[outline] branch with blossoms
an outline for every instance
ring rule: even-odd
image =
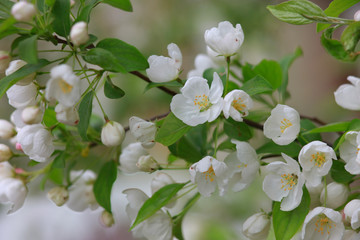
[[[0,203],[10,205],[9,214],[19,210],[27,197],[29,183],[40,177],[50,200],[58,206],[64,205],[77,212],[102,208],[101,221],[108,227],[114,224],[114,209],[110,199],[114,183],[119,174],[152,173],[150,197],[140,189],[130,188],[123,191],[128,200],[126,212],[131,221],[130,229],[135,237],[153,240],[184,239],[181,228],[184,217],[202,197],[221,196],[249,188],[257,178],[264,177],[263,190],[273,203],[272,208],[252,215],[243,223],[243,234],[250,239],[267,239],[270,231],[277,239],[359,239],[359,224],[360,198],[355,187],[359,176],[360,119],[326,124],[317,118],[300,115],[294,108],[285,104],[289,96],[287,88],[289,80],[288,71],[292,63],[303,54],[300,48],[279,60],[263,60],[256,64],[244,62],[238,54],[245,39],[241,25],[224,21],[203,33],[207,52],[196,56],[194,69],[188,72],[186,79],[181,79],[183,56],[177,44],[171,43],[167,46],[168,56],[152,55],[146,59],[136,47],[119,39],[109,38],[98,40],[96,36],[88,33],[91,12],[100,4],[107,4],[125,11],[132,11],[130,0],[82,1],[74,5],[66,0],[19,2],[2,0],[0,10],[0,38],[15,36],[10,53],[0,51],[0,73],[5,75],[0,82],[0,96],[7,95],[9,104],[15,109],[8,119],[0,119],[0,137],[9,143],[0,145]],[[359,53],[355,48],[360,38],[359,12],[353,20],[338,18],[340,14],[359,1],[332,1],[326,10],[307,0],[290,0],[267,8],[276,18],[292,24],[304,24],[317,23],[317,31],[323,31],[320,42],[333,57],[346,61],[355,61]],[[168,113],[154,116],[146,120],[134,115],[129,120],[129,126],[124,128],[120,123],[108,117],[98,92],[102,90],[107,98],[120,101],[125,92],[110,79],[118,73],[132,74],[147,82],[146,89],[157,88],[172,96]],[[360,79],[349,75],[350,84],[341,85],[334,93],[336,103],[347,110],[360,110],[359,88]],[[165,162],[151,155],[149,149],[160,144],[168,148],[169,154]],[[177,182],[170,174],[173,169],[190,173],[187,182]],[[340,135],[336,141],[330,142],[320,133],[336,133]],[[38,45],[45,41],[52,43],[52,49],[38,51]],[[333,39],[333,32],[341,26],[343,30],[340,40]],[[102,117],[93,114],[93,103],[99,105]],[[122,142],[131,134],[135,141],[124,147]],[[48,79],[44,85],[35,79],[41,75]],[[62,53],[50,61],[46,53]],[[253,149],[252,142],[258,142],[259,148]],[[28,164],[18,164],[22,160]]]

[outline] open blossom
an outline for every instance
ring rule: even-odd
[[[71,67],[65,64],[61,64],[52,68],[50,74],[51,78],[47,83],[45,91],[45,95],[46,99],[50,101],[52,100],[56,100],[63,105],[67,107],[71,107],[75,105],[80,98],[81,94],[80,89],[80,80],[73,72]]]
[[[176,44],[172,43],[167,46],[169,57],[153,55],[148,58],[149,68],[145,70],[148,76],[151,81],[159,83],[166,82],[174,80],[178,77],[182,63],[182,56],[181,52],[179,48]]]
[[[304,184],[305,180],[300,170],[299,164],[293,159],[285,154],[282,153],[282,157],[284,158],[286,162],[277,161],[273,162],[266,166],[266,169],[270,172],[265,178],[263,184],[263,190],[272,200],[276,201],[280,201],[282,200],[280,208],[283,211],[290,211],[296,208],[300,203],[302,198],[303,192],[302,188]]]
[[[353,230],[347,229],[349,230],[345,230],[342,240],[359,240],[360,238],[360,232],[357,232]]]
[[[252,240],[263,240],[267,238],[270,228],[271,224],[270,217],[265,213],[261,212],[255,214],[251,216],[244,222],[242,230],[245,236]]]
[[[358,199],[353,199],[349,203],[348,202],[344,208],[345,220],[350,223],[352,228],[355,230],[359,228],[360,226],[360,200]]]
[[[236,54],[242,44],[244,40],[244,34],[240,24],[236,24],[235,29],[230,22],[224,21],[219,23],[217,28],[215,27],[211,28],[210,30],[206,30],[204,36],[205,42],[209,47],[220,55],[226,56],[230,56]]]
[[[96,176],[94,172],[90,170],[84,171],[72,171],[70,174],[71,181],[74,181],[73,185],[69,189],[69,198],[66,204],[69,208],[77,212],[81,212],[89,208],[92,210],[98,209],[98,204],[95,198],[93,191],[93,185],[96,179]]]
[[[159,210],[154,214],[150,217],[140,223],[132,229],[132,233],[135,238],[151,240],[169,240],[173,239],[172,232],[172,220],[168,214],[161,210]],[[148,197],[145,193],[138,189],[127,189],[122,192],[126,195],[128,202],[126,208],[126,212],[132,223],[135,221],[138,212]]]
[[[342,239],[343,234],[345,229],[344,230],[344,225],[342,222],[342,217],[340,213],[329,208],[321,207],[317,207],[310,211],[306,217],[303,225],[302,232],[302,239],[311,240],[338,240]]]
[[[347,200],[350,193],[349,188],[348,186],[335,182],[333,182],[327,185],[327,189],[326,206],[330,208],[335,209],[339,207],[344,204]],[[321,193],[320,200],[321,204],[325,202],[325,188],[324,188]]]
[[[75,46],[78,46],[87,42],[90,38],[88,34],[88,27],[86,22],[81,21],[76,23],[72,26],[70,33],[70,38],[72,42]]]
[[[213,81],[210,90],[206,79],[199,77],[193,77],[187,80],[183,88],[181,88],[181,94],[178,94],[173,97],[170,107],[175,116],[181,120],[186,124],[191,126],[195,126],[206,122],[210,122],[215,120],[220,114],[223,108],[223,98],[221,97],[223,93],[223,85],[221,80],[216,71],[213,76]]]
[[[187,75],[187,79],[188,78],[196,76],[199,77],[203,77],[203,74],[206,69],[213,68],[217,67],[217,63],[216,65],[214,62],[208,55],[204,54],[199,54],[195,57],[194,66],[195,64],[195,69],[189,71]]]
[[[268,138],[272,139],[276,144],[281,145],[285,145],[289,144],[295,140],[297,136],[300,131],[300,116],[296,110],[286,105],[278,104],[271,112],[270,117],[265,121],[264,126],[264,135]]]
[[[53,138],[50,132],[44,128],[44,126],[40,124],[35,124],[31,125],[28,125],[20,129],[17,136],[17,139],[21,147],[25,154],[29,156],[29,158],[35,161],[40,162],[44,162],[49,159],[53,152],[54,151]]]
[[[334,93],[336,103],[340,106],[346,109],[351,110],[360,110],[360,78],[359,78],[352,76],[348,76],[347,80],[352,84],[344,84],[340,86],[339,87]]]
[[[13,60],[15,61],[11,61],[8,68],[7,68],[5,72],[6,76],[10,75],[18,70],[27,64],[25,61],[21,60]],[[29,84],[33,81],[35,77],[35,73],[33,73],[29,75],[20,80],[15,84],[18,85],[24,86]]]
[[[16,84],[9,88],[6,93],[9,100],[9,104],[15,108],[24,108],[28,106],[35,105],[36,105],[37,87],[34,83],[30,83],[30,84],[22,86],[20,85],[16,85]]]
[[[243,117],[247,116],[250,112],[248,110],[252,108],[253,104],[253,102],[251,98],[245,91],[241,90],[233,90],[227,94],[224,98],[224,104],[223,111],[225,118],[229,118],[230,117],[234,119],[236,121],[241,122],[243,121]]]
[[[312,141],[304,146],[301,150],[298,157],[300,165],[302,166],[304,176],[308,184],[315,186],[319,185],[321,182],[321,177],[327,175],[332,165],[332,159],[337,159],[336,155],[333,149],[323,142],[319,141]]]
[[[125,131],[123,127],[120,123],[113,121],[108,121],[103,127],[101,133],[101,140],[104,145],[110,147],[121,145],[125,137]]]
[[[11,13],[14,17],[15,19],[19,21],[23,21],[27,22],[31,21],[34,16],[36,13],[36,9],[34,5],[25,1],[21,1],[14,4],[11,9]]]
[[[120,168],[123,172],[128,173],[132,173],[139,172],[140,170],[137,166],[138,160],[139,162],[140,157],[149,155],[148,154],[148,152],[142,147],[141,143],[135,142],[137,143],[132,143],[125,147],[122,152],[119,158],[120,166]]]
[[[56,115],[56,119],[60,122],[69,125],[74,126],[78,124],[79,120],[79,116],[78,111],[74,106],[70,107],[66,107],[60,103],[56,105],[55,109]]]
[[[350,131],[346,133],[345,137],[345,141],[339,146],[340,158],[342,159],[346,162],[345,169],[350,173],[356,175],[356,174],[360,174],[360,151],[359,153],[360,145],[360,136],[359,132],[355,131]]]
[[[217,160],[214,157],[207,156],[197,162],[193,164],[189,169],[192,183],[197,184],[197,188],[201,195],[208,197],[215,191],[218,186],[221,194],[225,191],[227,174],[226,174],[228,169],[225,163]]]
[[[141,143],[144,148],[150,148],[154,146],[155,144],[155,137],[157,130],[155,123],[149,122],[135,116],[134,116],[129,119],[129,126],[131,134],[135,137],[137,141]]]
[[[229,185],[233,191],[240,191],[244,189],[250,185],[254,180],[259,170],[260,166],[256,153],[249,143],[245,142],[241,142],[236,140],[232,140],[232,143],[236,144],[236,153],[231,153],[233,154],[228,155],[224,161],[228,167],[228,171]]]

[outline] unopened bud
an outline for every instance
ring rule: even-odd
[[[145,156],[141,156],[136,164],[136,165],[141,171],[148,172],[152,172],[158,169],[159,169],[159,165],[153,157],[149,155],[143,155]]]
[[[6,73],[5,72],[5,71],[8,67],[10,62],[10,58],[11,59],[8,53],[9,52],[4,51],[0,51],[0,74]]]
[[[358,10],[354,15],[354,21],[360,21],[360,10]]]
[[[5,72],[6,76],[7,76],[15,72],[27,64],[25,61],[21,60],[13,60],[15,61],[11,61],[8,68],[7,68]],[[35,77],[35,73],[33,73],[29,75],[20,80],[21,81],[16,82],[17,85],[19,85],[23,86],[28,85],[32,82]],[[19,3],[21,3],[20,1]]]
[[[101,219],[100,220],[102,224],[106,227],[111,227],[115,222],[112,214],[105,210],[104,210],[101,215]]]
[[[27,22],[31,21],[34,16],[36,13],[36,9],[33,4],[23,1],[21,1],[16,3],[12,6],[11,13],[14,17],[16,20],[21,21]]]
[[[347,200],[350,192],[349,191],[348,187],[343,184],[333,182],[327,185],[327,190],[326,205],[327,207],[335,209],[344,204]],[[320,201],[323,205],[325,201],[325,189],[323,189],[320,197]]]
[[[103,144],[109,147],[111,147],[121,145],[125,137],[125,131],[123,127],[120,123],[114,121],[110,121],[106,123],[102,129],[101,134],[101,140]]]
[[[270,228],[270,217],[266,214],[262,212],[263,213],[257,213],[251,216],[244,222],[243,227],[243,232],[245,236],[252,240],[262,240],[267,238]]]
[[[75,1],[74,0],[70,0],[70,6],[71,8],[75,5]]]
[[[37,106],[31,106],[24,108],[21,114],[22,121],[26,124],[35,124],[40,123],[42,119],[42,114],[43,116],[41,109]]]
[[[69,197],[69,195],[68,190],[64,187],[58,187],[60,186],[52,188],[47,194],[47,197],[58,206],[63,206],[61,205],[65,204]]]
[[[80,22],[78,22],[73,25],[70,32],[70,38],[72,42],[75,46],[78,46],[85,43],[89,40],[88,29],[87,23],[82,21]]]
[[[7,139],[9,139],[16,135],[16,132],[14,127],[9,121],[2,119],[0,119],[0,138]]]
[[[0,144],[0,162],[8,161],[13,155],[12,151],[10,149],[7,145],[3,144]]]

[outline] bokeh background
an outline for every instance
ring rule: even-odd
[[[93,10],[88,32],[95,34],[100,39],[111,37],[118,38],[135,46],[147,57],[151,55],[167,55],[167,45],[172,42],[179,46],[183,55],[183,72],[180,78],[185,78],[188,71],[194,68],[194,57],[200,53],[207,53],[203,37],[205,30],[215,26],[221,21],[228,20],[234,24],[241,23],[246,38],[241,49],[241,62],[256,64],[263,59],[271,59],[278,60],[285,55],[292,53],[298,47],[302,48],[304,55],[295,61],[289,73],[289,89],[291,97],[287,104],[298,110],[301,114],[318,118],[326,122],[340,121],[360,117],[359,113],[343,110],[334,101],[333,93],[339,85],[345,83],[348,75],[360,76],[359,63],[346,63],[336,60],[326,53],[320,43],[320,33],[316,33],[315,25],[295,26],[281,22],[272,16],[266,9],[267,5],[279,3],[283,1],[266,0],[154,0],[148,1],[132,0],[134,12],[129,13],[101,4]],[[120,176],[114,186],[112,200],[116,223],[112,228],[106,228],[101,225],[99,219],[102,210],[74,213],[66,207],[57,207],[46,199],[46,191],[40,191],[37,181],[30,186],[29,196],[23,208],[10,215],[6,215],[6,208],[0,206],[0,240],[74,240],[119,239],[124,240],[133,239],[128,231],[129,221],[124,212],[126,203],[125,196],[121,193],[124,188],[139,187],[149,194],[152,174],[139,174],[129,176]],[[244,239],[241,234],[241,227],[243,220],[261,209],[269,211],[272,203],[261,190],[262,181],[259,177],[250,188],[239,193],[230,193],[223,197],[202,198],[185,219],[183,227],[186,240],[227,240]],[[144,92],[146,83],[131,75],[117,74],[113,76],[114,83],[124,89],[126,93],[125,97],[119,100],[102,100],[110,118],[127,126],[129,117],[135,115],[145,119],[168,111],[171,97],[157,89]],[[9,114],[14,110],[7,103],[7,97],[0,99],[0,118],[9,119]],[[184,181],[189,178],[186,171],[172,171],[175,180]],[[8,37],[0,41],[0,49],[10,51],[12,38]],[[162,146],[156,146],[154,153],[160,158],[166,158],[167,151]],[[341,16],[350,19],[360,6],[355,6]],[[331,1],[326,0],[313,1],[325,9]],[[123,145],[133,141],[129,135]]]

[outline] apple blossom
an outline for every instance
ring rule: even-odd
[[[76,22],[72,27],[70,33],[70,39],[75,46],[78,46],[87,42],[90,38],[88,34],[88,27],[86,22],[82,21],[78,22]]]
[[[302,239],[311,240],[341,240],[345,229],[342,221],[342,217],[340,213],[330,208],[321,207],[317,207],[310,211],[307,215],[304,222],[302,230]]]
[[[300,116],[296,110],[286,105],[278,104],[271,112],[270,117],[265,121],[264,126],[264,135],[268,138],[272,139],[276,144],[281,145],[285,145],[289,144],[295,140],[297,136],[300,131]]]
[[[16,132],[14,128],[13,123],[12,125],[9,121],[2,119],[0,119],[0,138],[5,139],[9,139],[16,135]]]
[[[360,238],[360,232],[357,232],[353,230],[352,230],[349,229],[345,230],[342,240],[359,240]]]
[[[36,9],[34,5],[25,1],[21,1],[14,4],[11,9],[11,13],[14,17],[16,20],[21,21],[27,22],[31,21],[34,16],[36,13]]]
[[[283,211],[290,211],[296,208],[300,203],[302,198],[303,192],[302,188],[304,184],[305,180],[300,170],[299,164],[295,160],[283,153],[282,152],[282,157],[285,159],[286,163],[279,161],[275,161],[266,166],[266,168],[270,173],[266,175],[263,183],[263,189],[266,194],[274,201],[280,201],[282,200],[280,208]]]
[[[210,156],[206,156],[196,163],[191,166],[189,170],[192,183],[197,184],[197,188],[201,195],[208,197],[215,191],[217,186],[218,186],[220,193],[223,193],[226,186],[227,180],[226,181],[227,175],[227,171],[228,169],[225,163],[217,160]]]
[[[345,141],[339,146],[340,158],[342,159],[346,162],[345,169],[350,173],[356,175],[356,174],[360,174],[360,156],[359,152],[360,146],[360,136],[359,132],[355,131],[350,131],[346,133],[345,137]]]
[[[325,143],[320,141],[312,141],[304,146],[300,151],[298,159],[303,171],[304,176],[308,184],[315,186],[319,185],[321,181],[321,177],[327,175],[332,165],[332,159],[338,160],[334,151],[334,150]]]
[[[199,77],[193,77],[187,80],[183,88],[180,89],[181,93],[174,96],[171,102],[170,107],[175,116],[181,120],[186,124],[191,126],[195,126],[207,122],[211,122],[215,120],[220,114],[223,108],[223,98],[221,97],[223,93],[223,86],[222,82],[220,78],[216,72],[214,72],[212,84],[210,90],[206,79]]]
[[[35,124],[31,125],[28,125],[20,129],[17,136],[17,139],[20,144],[22,149],[27,156],[31,159],[38,162],[44,162],[48,160],[54,151],[53,138],[50,132],[44,128],[44,126],[40,124]]]
[[[172,232],[172,220],[169,215],[160,210],[133,228],[132,231],[134,238],[139,238],[151,240],[169,240],[173,239]],[[138,212],[148,197],[145,193],[138,189],[127,189],[122,192],[127,196],[128,203],[126,207],[126,212],[132,223],[135,221]]]
[[[140,158],[140,157],[148,155],[148,152],[142,147],[141,143],[136,142],[138,143],[132,143],[125,147],[120,155],[119,160],[120,164],[120,168],[123,172],[128,173],[133,173],[138,172],[141,170],[136,165]]]
[[[10,66],[9,65],[11,59],[9,53],[5,51],[0,51],[0,74],[1,74],[5,73],[6,69]]]
[[[326,205],[327,207],[335,209],[339,207],[344,204],[347,200],[349,196],[350,192],[348,186],[335,182],[331,183],[327,185],[327,190]],[[321,191],[320,201],[323,205],[325,202],[325,188]]]
[[[141,143],[144,148],[150,148],[154,146],[155,144],[155,137],[157,130],[155,123],[149,122],[135,116],[134,116],[129,119],[129,126],[131,134],[135,137],[137,141]]]
[[[18,131],[22,128],[28,124],[26,124],[24,123],[22,117],[22,113],[23,109],[17,109],[13,111],[10,116],[10,121],[15,125],[15,129]]]
[[[21,115],[22,121],[26,124],[33,124],[40,123],[42,119],[43,115],[43,113],[41,109],[37,106],[28,106],[22,110]]]
[[[103,127],[101,131],[101,140],[104,145],[109,147],[120,146],[123,141],[125,137],[125,131],[123,127],[120,123],[113,121],[108,121]]]
[[[358,199],[354,199],[349,202],[348,202],[344,208],[345,220],[348,222],[350,222],[352,229],[356,230],[357,229],[360,227],[360,200]]]
[[[13,60],[15,61],[11,61],[8,67],[5,72],[6,76],[10,75],[18,70],[27,64],[25,61],[21,60]],[[35,73],[33,73],[16,82],[16,85],[19,85],[24,86],[29,84],[33,81],[35,77]]]
[[[195,64],[195,69],[189,71],[187,75],[187,78],[198,76],[196,77],[203,77],[203,73],[204,73],[206,69],[218,67],[217,66],[209,56],[205,54],[199,54],[195,57],[194,66]]]
[[[344,84],[340,86],[339,87],[334,93],[336,103],[340,106],[346,109],[351,110],[360,110],[360,78],[359,78],[352,76],[348,76],[347,80],[352,84]]]
[[[223,112],[226,119],[230,117],[234,119],[236,121],[241,122],[243,121],[243,117],[247,116],[250,112],[248,110],[252,108],[253,104],[253,102],[251,98],[245,91],[235,89],[237,90],[233,90],[227,94],[224,98],[224,103]]]
[[[270,216],[263,212],[261,212],[253,215],[246,219],[244,223],[243,222],[243,227],[242,231],[245,236],[252,240],[263,240],[267,238],[270,228],[271,225]]]
[[[55,109],[56,115],[56,119],[60,122],[69,125],[74,126],[78,124],[79,120],[79,116],[78,111],[74,106],[70,107],[66,107],[60,103],[56,105]]]
[[[25,185],[21,180],[14,178],[5,178],[1,180],[0,181],[0,203],[10,203],[11,207],[8,213],[12,213],[16,211],[23,206],[27,193],[27,189]]]
[[[7,145],[3,144],[0,143],[0,162],[8,161],[13,155],[13,153],[9,147]]]
[[[211,28],[210,30],[206,30],[204,36],[205,42],[209,47],[220,55],[227,57],[236,54],[242,44],[244,40],[244,34],[240,24],[236,24],[235,29],[230,22],[224,21],[219,23],[217,28],[215,27]]]
[[[59,186],[52,188],[47,194],[48,199],[49,199],[53,202],[58,206],[60,206],[64,205],[69,198],[69,193],[67,189],[65,187],[61,186]]]
[[[145,70],[148,76],[151,81],[159,83],[171,81],[176,79],[179,75],[182,63],[182,56],[181,52],[179,48],[176,44],[172,43],[167,46],[169,57],[153,55],[148,58],[149,68]]]
[[[151,190],[152,194],[153,194],[160,189],[165,186],[171,184],[175,183],[174,179],[168,174],[163,172],[158,172],[155,176],[151,181]]]
[[[160,166],[157,162],[152,156],[148,155],[143,155],[145,156],[141,156],[136,164],[140,171],[148,172],[152,172],[158,170]]]
[[[15,108],[24,108],[28,106],[35,105],[36,105],[36,97],[38,93],[37,91],[37,87],[34,83],[30,83],[30,84],[24,86],[18,85],[14,85],[8,89],[6,93],[9,100],[9,104]]]
[[[63,105],[67,107],[71,107],[75,105],[80,98],[81,94],[80,89],[80,80],[73,72],[71,67],[65,64],[61,64],[52,68],[50,73],[51,79],[46,83],[45,96],[48,101],[56,100]]]
[[[354,17],[354,21],[360,21],[360,10],[359,10],[355,12]]]

